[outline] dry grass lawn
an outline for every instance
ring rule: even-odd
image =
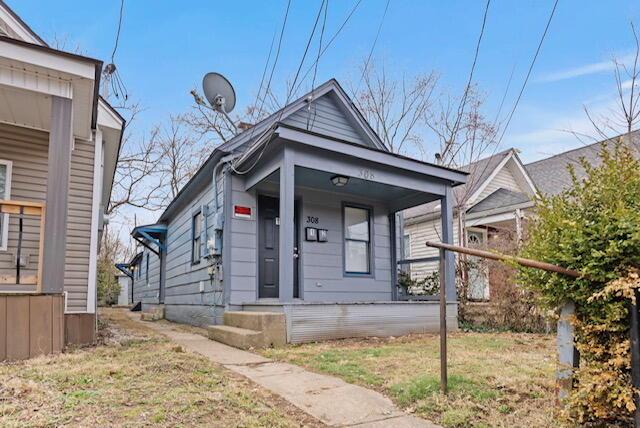
[[[357,339],[291,346],[263,351],[265,356],[298,364],[319,372],[336,375],[349,382],[376,389],[387,395],[403,408],[447,427],[548,427],[558,425],[554,421],[554,380],[555,360],[553,336],[528,334],[492,333],[454,333],[449,338],[449,396],[445,398],[439,392],[439,340],[437,335],[417,335],[391,339]]]
[[[43,357],[24,362],[0,364],[0,426],[6,427],[47,426],[166,426],[264,427],[319,426],[317,421],[268,392],[197,355],[185,352],[150,330],[133,323],[119,311],[107,311],[103,314],[109,327],[102,328],[102,344],[96,347],[77,350],[57,356]]]

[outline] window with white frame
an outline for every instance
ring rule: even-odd
[[[12,162],[10,161],[0,159],[0,200],[10,200],[11,181],[12,167]],[[0,214],[0,251],[6,251],[8,243],[8,236],[9,214]]]
[[[409,234],[404,234],[403,239],[403,259],[407,260],[411,258],[411,235]]]
[[[355,206],[344,206],[344,230],[345,254],[344,261],[346,274],[367,274],[371,273],[371,242],[370,238],[371,228],[371,217],[369,209]]]

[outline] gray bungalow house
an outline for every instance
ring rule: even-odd
[[[213,338],[233,343],[258,333],[268,321],[266,315],[276,313],[285,327],[286,342],[297,343],[322,339],[374,335],[394,335],[438,329],[438,303],[401,301],[396,288],[397,265],[400,244],[398,212],[436,199],[442,206],[443,240],[452,244],[452,188],[465,182],[466,173],[390,153],[336,81],[332,79],[214,150],[202,167],[164,211],[156,224],[137,227],[131,232],[144,251],[128,264],[128,272],[133,278],[134,303],[141,302],[144,312],[160,311],[169,320],[210,327]],[[449,325],[455,328],[457,312],[453,254],[448,254],[445,261]]]

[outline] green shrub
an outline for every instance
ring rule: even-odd
[[[610,150],[605,145],[600,154],[601,164],[595,167],[581,159],[581,165],[586,171],[586,178],[578,179],[571,168],[573,184],[561,194],[538,201],[536,218],[530,226],[529,235],[522,252],[523,257],[551,263],[579,271],[584,277],[575,279],[541,270],[519,268],[519,281],[537,294],[542,305],[556,309],[568,302],[576,302],[575,330],[576,334],[576,345],[580,353],[580,367],[575,374],[576,384],[568,400],[568,417],[577,423],[627,424],[634,407],[630,375],[628,307],[633,288],[638,286],[634,271],[640,261],[640,163],[630,148],[618,141]]]

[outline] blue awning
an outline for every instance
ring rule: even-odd
[[[150,225],[144,225],[134,228],[131,235],[135,240],[156,254],[166,250],[165,241],[167,233],[167,224],[152,224]],[[157,249],[152,247],[151,244],[155,245]]]

